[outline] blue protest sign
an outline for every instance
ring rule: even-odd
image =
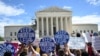
[[[56,33],[54,36],[54,37],[56,44],[65,45],[63,44],[68,43],[69,39],[69,35],[66,31],[62,30],[57,32]]]
[[[41,39],[39,44],[40,48],[43,52],[50,53],[50,52],[54,51],[55,48],[55,44],[53,39],[49,37],[43,37],[45,38]]]
[[[25,27],[21,28],[18,32],[17,36],[19,41],[22,43],[27,44],[32,43],[35,39],[35,32],[32,28],[28,27]]]
[[[96,33],[93,33],[93,36],[98,36],[98,33],[94,32]]]
[[[15,49],[12,45],[8,43],[3,43],[5,44],[0,44],[0,56],[4,56],[4,53],[7,52],[11,52],[12,54],[12,56],[14,56],[15,52]]]

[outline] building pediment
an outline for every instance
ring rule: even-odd
[[[69,10],[65,9],[54,6],[52,7],[51,7],[38,11],[39,12],[72,12]]]

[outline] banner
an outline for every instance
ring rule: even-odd
[[[88,33],[82,33],[82,35],[85,39],[85,42],[88,43],[88,42],[92,42],[92,37],[90,35],[92,34]]]
[[[9,42],[5,42],[5,44],[10,44],[14,47],[15,51],[14,56],[18,56],[16,55],[18,47],[18,43]]]
[[[82,37],[70,37],[68,44],[70,49],[85,49],[85,39]]]
[[[55,47],[55,45],[54,40],[50,37],[43,37],[43,39],[41,39],[39,44],[40,48],[43,52],[50,53],[50,52],[54,51]]]
[[[0,56],[4,56],[4,53],[8,51],[9,51],[13,54],[11,55],[14,56],[15,52],[15,49],[12,45],[8,43],[3,43],[5,44],[0,44]]]
[[[35,32],[32,28],[28,27],[25,27],[21,28],[18,32],[17,36],[19,41],[22,43],[27,44],[32,43],[35,39]]]
[[[93,33],[93,36],[98,36],[98,33],[94,32],[96,33]]]
[[[100,50],[100,37],[94,37],[93,36],[92,45],[96,50]]]
[[[69,39],[69,34],[65,31],[62,30],[57,32],[56,33],[54,36],[54,37],[56,44],[65,45],[63,44],[68,43]]]

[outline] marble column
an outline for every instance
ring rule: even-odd
[[[53,17],[49,18],[51,19],[51,34],[53,37]]]
[[[42,31],[42,38],[44,35],[44,22],[43,18],[44,20],[43,16],[41,19],[42,23],[41,21]]]
[[[59,18],[62,20],[60,20],[61,22],[61,30],[63,30],[63,17]]]
[[[49,35],[49,26],[48,19],[50,18],[46,17],[46,34]]]
[[[56,31],[60,30],[59,29],[58,22],[58,17],[56,17]]]
[[[65,17],[65,28],[67,32],[68,30],[68,26],[67,17]]]

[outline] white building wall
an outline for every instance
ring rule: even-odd
[[[11,40],[12,38],[12,41],[17,41],[17,31],[18,32],[20,28],[25,27],[26,26],[22,25],[20,26],[5,26],[4,29],[4,35],[6,41],[6,39],[10,39]],[[96,24],[73,24],[72,29],[74,32],[80,32],[82,30],[83,33],[85,29],[86,32],[89,30],[90,33],[92,29],[94,33],[95,32],[98,32],[98,25]],[[37,30],[35,31],[36,33],[36,38],[39,38],[39,34]],[[25,25],[27,26],[31,27],[29,25]],[[12,36],[10,35],[11,33],[12,31]],[[15,34],[16,31],[16,36]],[[16,40],[15,40],[15,39],[16,39]]]
[[[72,26],[72,30],[75,32],[80,32],[80,31],[84,32],[84,29],[87,33],[89,30],[90,34],[92,29],[93,31],[94,32],[98,32],[98,25],[96,24],[73,24]]]
[[[25,25],[22,25],[18,26],[5,26],[4,29],[4,34],[5,40],[9,40],[8,39],[12,41],[17,41],[17,32],[18,32],[20,28],[25,27]],[[28,26],[27,24],[26,26]],[[16,32],[16,36],[15,34]],[[12,37],[11,35],[12,33]],[[30,26],[29,25],[29,27],[30,27]]]

